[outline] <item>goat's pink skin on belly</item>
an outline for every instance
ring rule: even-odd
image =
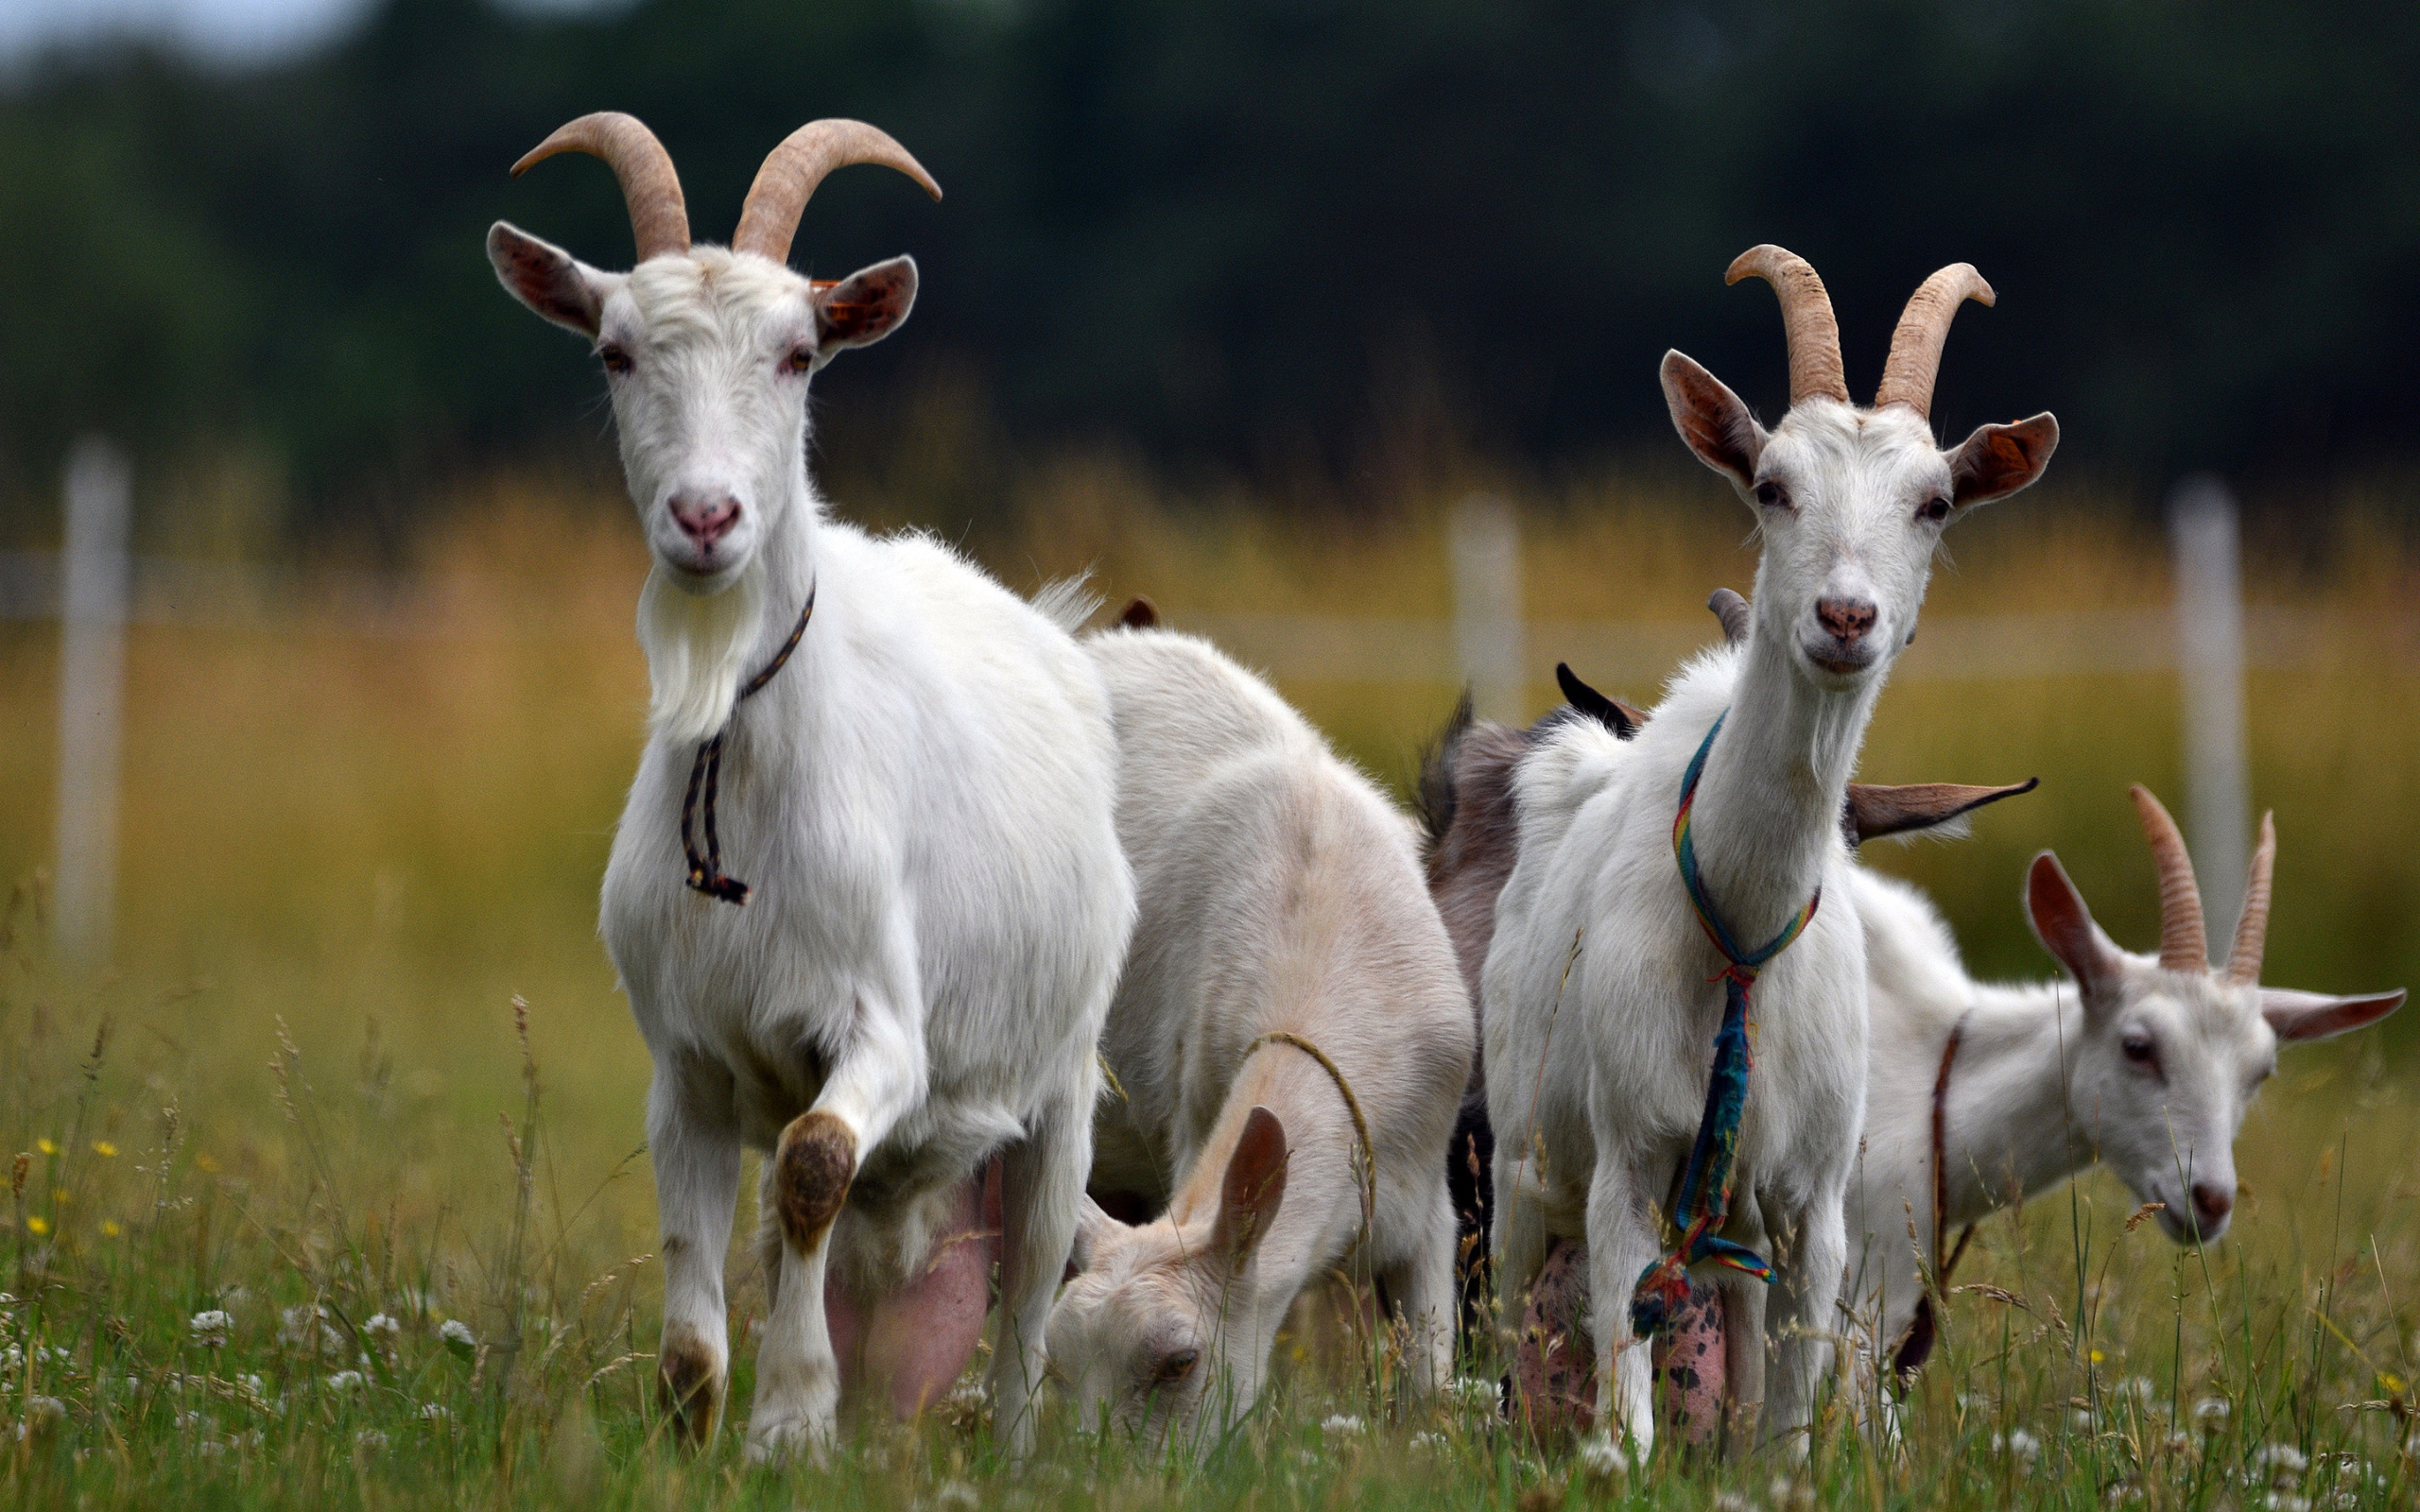
[[[1587,1252],[1583,1244],[1559,1239],[1551,1241],[1547,1257],[1525,1310],[1515,1368],[1519,1414],[1540,1436],[1586,1432],[1594,1423],[1595,1349],[1588,1326]],[[1661,1417],[1690,1443],[1711,1442],[1721,1425],[1725,1390],[1722,1306],[1719,1290],[1693,1280],[1690,1299],[1656,1349]]]
[[[855,1396],[866,1385],[902,1420],[912,1418],[948,1393],[971,1360],[989,1312],[993,1268],[999,1257],[1001,1223],[998,1166],[994,1164],[982,1179],[970,1178],[959,1187],[958,1211],[937,1241],[924,1275],[898,1293],[867,1302],[847,1296],[836,1277],[826,1279],[825,1318],[839,1366],[844,1396]]]

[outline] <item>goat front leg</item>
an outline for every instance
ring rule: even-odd
[[[1723,1417],[1724,1442],[1731,1452],[1740,1452],[1753,1443],[1759,1425],[1766,1390],[1768,1354],[1766,1328],[1769,1284],[1753,1277],[1726,1270],[1717,1280],[1722,1305],[1725,1395]],[[1770,1255],[1770,1240],[1762,1221],[1760,1205],[1745,1181],[1741,1181],[1725,1236],[1763,1255]]]
[[[1425,1399],[1433,1396],[1451,1372],[1456,1314],[1455,1257],[1458,1235],[1452,1198],[1442,1180],[1417,1222],[1417,1231],[1407,1251],[1377,1274],[1378,1284],[1390,1300],[1404,1333],[1407,1395]]]
[[[1630,1304],[1638,1277],[1659,1255],[1660,1247],[1644,1180],[1622,1160],[1600,1156],[1590,1188],[1587,1211],[1591,1331],[1598,1347],[1596,1424],[1599,1433],[1628,1436],[1632,1456],[1643,1460],[1654,1441],[1653,1381],[1651,1341],[1634,1336]],[[1600,1150],[1613,1150],[1611,1142],[1600,1142]]]
[[[658,1373],[660,1403],[676,1439],[689,1448],[702,1447],[716,1432],[725,1393],[729,1349],[723,1273],[741,1173],[741,1152],[727,1074],[658,1060],[648,1103],[648,1147],[657,1187],[666,1293]]]
[[[1768,1384],[1765,1428],[1768,1440],[1793,1435],[1795,1452],[1804,1456],[1808,1447],[1805,1432],[1810,1426],[1821,1382],[1830,1366],[1837,1325],[1836,1307],[1843,1283],[1847,1246],[1842,1207],[1838,1192],[1819,1198],[1797,1215],[1797,1228],[1766,1303],[1773,1376]]]
[[[1069,1261],[1092,1160],[1092,1112],[1098,1091],[1098,1062],[1087,1054],[1069,1090],[1045,1106],[1023,1140],[1003,1153],[999,1304],[987,1387],[992,1401],[994,1435],[1015,1456],[1029,1454],[1035,1439],[1037,1401],[1046,1364],[1046,1333],[1050,1310]]]
[[[865,1159],[925,1094],[927,1069],[920,1023],[908,1022],[880,1003],[860,999],[853,1041],[838,1057],[813,1107],[786,1126],[770,1158],[772,1208],[781,1237],[778,1266],[768,1281],[774,1300],[759,1353],[756,1392],[748,1431],[748,1453],[756,1461],[778,1461],[803,1450],[819,1460],[828,1448],[836,1427],[839,1371],[824,1305],[832,1226]]]

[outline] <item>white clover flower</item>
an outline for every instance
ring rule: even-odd
[[[330,1391],[341,1394],[348,1394],[360,1389],[365,1383],[366,1378],[360,1370],[348,1369],[327,1376],[325,1383]]]
[[[2138,1375],[2125,1378],[2115,1384],[2114,1393],[2119,1400],[2129,1400],[2147,1405],[2154,1403],[2158,1398],[2154,1383],[2147,1378]]]
[[[258,1402],[266,1402],[266,1392],[264,1379],[256,1373],[244,1375],[238,1378],[238,1383],[250,1398]]]
[[[381,1431],[373,1428],[361,1430],[355,1436],[355,1445],[365,1451],[374,1452],[386,1449],[389,1443],[389,1435]]]
[[[2205,1433],[2216,1433],[2224,1425],[2231,1413],[2231,1403],[2224,1398],[2212,1396],[2199,1399],[2191,1411],[2194,1420]]]
[[[1500,1389],[1496,1382],[1476,1377],[1464,1376],[1454,1379],[1444,1390],[1448,1400],[1464,1408],[1494,1410],[1500,1400]]]
[[[1777,1507],[1812,1508],[1816,1503],[1816,1492],[1811,1485],[1795,1481],[1787,1476],[1776,1476],[1770,1484],[1768,1489],[1770,1498]]]
[[[1336,1414],[1324,1418],[1320,1425],[1323,1435],[1327,1437],[1358,1436],[1366,1432],[1366,1421],[1357,1416]]]
[[[2307,1498],[2286,1492],[2273,1491],[2266,1496],[2260,1504],[2271,1512],[2310,1512],[2310,1503]]]
[[[2070,1425],[2077,1433],[2088,1435],[2093,1431],[2094,1421],[2091,1412],[2086,1409],[2073,1409],[2070,1414]]]
[[[232,1315],[224,1310],[213,1309],[195,1314],[189,1321],[189,1335],[194,1345],[214,1349],[223,1348],[228,1342],[233,1323]]]
[[[1741,1493],[1726,1489],[1714,1492],[1710,1503],[1715,1512],[1757,1512],[1756,1504]]]
[[[2111,1505],[2126,1505],[2142,1501],[2144,1494],[2140,1486],[2133,1482],[2121,1480],[2110,1486],[2104,1495],[2104,1501]]]
[[[973,1486],[963,1481],[950,1480],[942,1483],[934,1492],[933,1504],[938,1508],[958,1508],[969,1512],[980,1505],[980,1496]]]
[[[327,1320],[331,1315],[325,1308],[307,1304],[302,1304],[283,1310],[279,1333],[281,1342],[293,1347],[311,1347],[318,1352],[327,1352],[341,1348],[343,1338]]]
[[[206,1436],[215,1433],[216,1423],[208,1417],[199,1411],[186,1411],[176,1416],[175,1422],[179,1430],[199,1433]]]
[[[2005,1435],[1996,1433],[1993,1436],[1992,1447],[1996,1452],[2005,1452],[2029,1464],[2038,1457],[2040,1451],[2040,1441],[2028,1431],[2020,1428],[2011,1430]]]
[[[443,1343],[464,1349],[476,1349],[475,1335],[468,1325],[458,1319],[447,1319],[439,1324],[438,1334]]]
[[[450,1409],[443,1404],[432,1402],[422,1405],[420,1415],[423,1419],[434,1423],[441,1423],[451,1418]]]
[[[1447,1446],[1447,1441],[1443,1435],[1432,1431],[1423,1431],[1413,1435],[1409,1441],[1409,1447],[1426,1452],[1443,1452]]]
[[[207,1439],[196,1445],[196,1452],[204,1459],[218,1459],[228,1452],[228,1445],[216,1439]]]
[[[402,1325],[396,1318],[383,1312],[371,1316],[362,1326],[361,1332],[374,1339],[390,1341],[399,1337],[402,1332]]]
[[[2254,1453],[2253,1462],[2256,1469],[2269,1471],[2298,1476],[2308,1469],[2308,1459],[2297,1447],[2289,1444],[2273,1442],[2262,1446]]]
[[[34,1433],[41,1433],[56,1426],[64,1420],[67,1411],[66,1403],[56,1397],[35,1396],[28,1402],[25,1420],[19,1424],[17,1436],[22,1439]]]
[[[1623,1448],[1609,1435],[1594,1435],[1581,1446],[1575,1457],[1582,1472],[1597,1480],[1609,1481],[1625,1476],[1630,1469],[1629,1458]]]
[[[2190,1451],[2196,1442],[2191,1435],[2181,1430],[2170,1431],[2165,1440],[2166,1448],[2172,1453],[2182,1453]]]

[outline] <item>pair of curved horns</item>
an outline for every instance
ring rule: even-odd
[[[2169,812],[2148,789],[2137,783],[2130,790],[2156,865],[2161,894],[2161,964],[2167,971],[2203,973],[2211,970],[2199,889],[2182,834]],[[2275,847],[2273,814],[2264,814],[2257,847],[2249,868],[2241,915],[2224,975],[2232,984],[2250,985],[2259,981],[2271,904]]]
[[[786,263],[804,204],[826,175],[838,168],[861,163],[893,167],[916,181],[937,201],[942,191],[909,153],[886,133],[862,122],[834,118],[812,122],[795,130],[766,158],[749,191],[731,248]],[[515,178],[542,160],[565,151],[583,152],[607,162],[619,180],[632,225],[638,263],[665,253],[684,254],[692,245],[684,198],[671,158],[652,132],[632,115],[600,111],[563,125],[512,166]]]
[[[1808,262],[1777,246],[1764,243],[1739,255],[1726,272],[1726,284],[1754,275],[1772,284],[1781,303],[1788,347],[1791,404],[1818,397],[1849,404],[1837,321],[1824,283]],[[1970,298],[1988,306],[1996,301],[1993,290],[1971,265],[1958,262],[1932,273],[1911,297],[1895,330],[1874,406],[1902,404],[1927,418],[1948,329],[1959,305]]]

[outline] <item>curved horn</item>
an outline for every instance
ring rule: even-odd
[[[2200,894],[2184,839],[2169,812],[2148,789],[2137,783],[2130,789],[2157,868],[2161,901],[2161,965],[2166,971],[2204,974],[2210,970]]]
[[[588,113],[562,127],[516,163],[510,172],[516,178],[539,161],[565,151],[582,152],[604,160],[614,170],[625,197],[636,245],[635,262],[643,263],[664,253],[686,253],[691,244],[683,195],[671,159],[655,135],[633,116],[614,111]]]
[[[734,250],[757,253],[778,263],[786,263],[804,207],[823,178],[838,167],[861,163],[890,166],[916,180],[936,201],[942,197],[940,187],[907,150],[882,130],[858,121],[832,118],[812,122],[795,130],[767,157],[750,188],[732,245]]]
[[[1838,327],[1827,291],[1816,271],[1805,260],[1772,244],[1762,244],[1739,255],[1725,273],[1725,284],[1735,284],[1750,275],[1762,278],[1774,286],[1782,307],[1788,347],[1791,404],[1815,396],[1851,403],[1844,377]]]
[[[2227,971],[2229,980],[2239,985],[2258,982],[2265,950],[2265,938],[2271,903],[2275,843],[2273,813],[2264,814],[2258,844],[2249,868],[2242,910]]]
[[[1896,403],[1911,408],[1919,417],[1927,417],[1942,352],[1950,324],[1959,306],[1969,298],[1988,307],[1996,303],[1996,293],[1970,264],[1957,262],[1935,272],[1913,293],[1896,327],[1875,404],[1876,408]]]

